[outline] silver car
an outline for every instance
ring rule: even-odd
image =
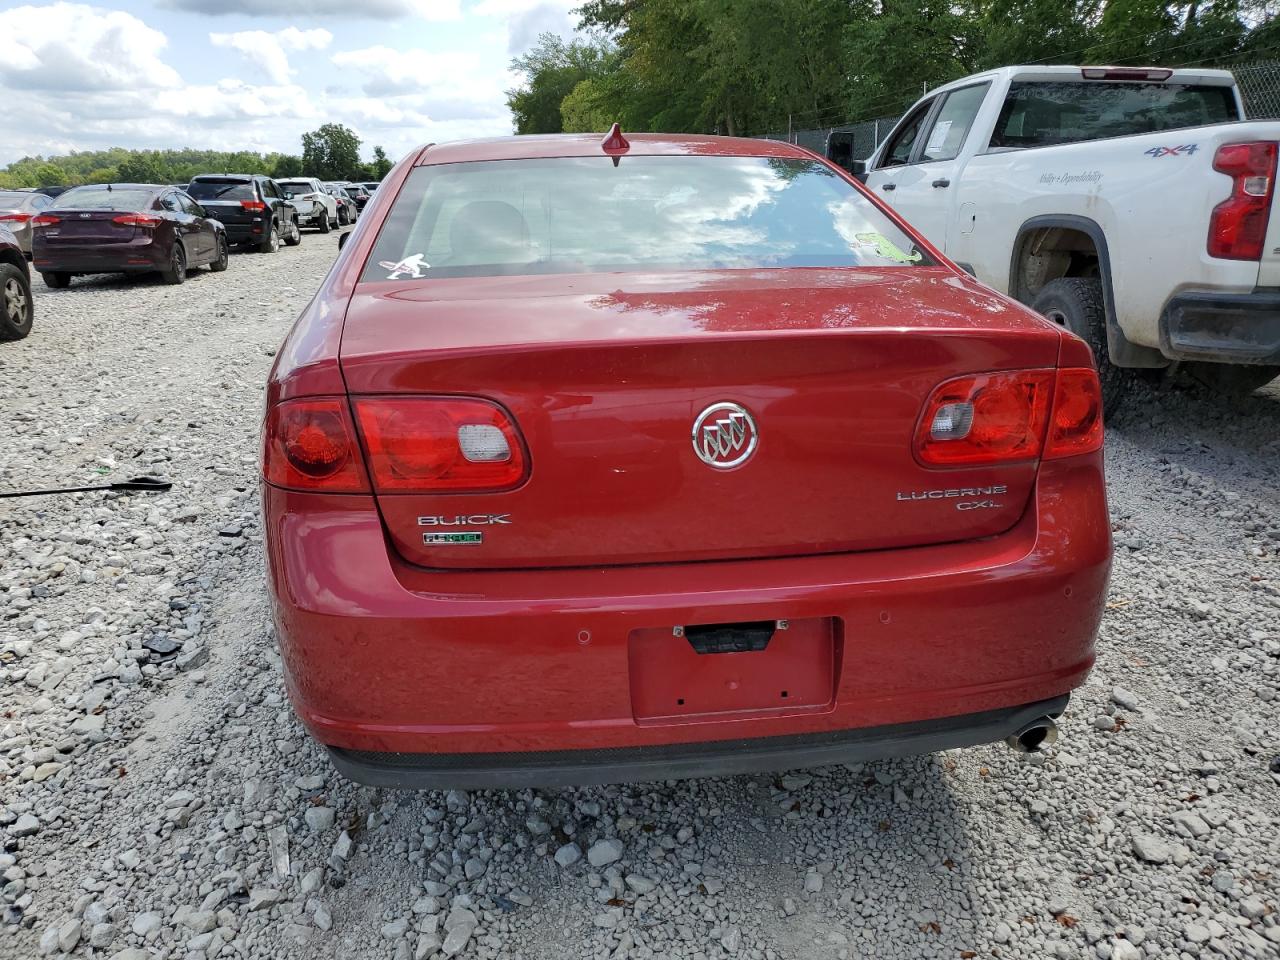
[[[45,194],[26,191],[0,191],[0,225],[7,227],[13,233],[22,252],[29,258],[31,254],[32,219],[53,204],[53,199]]]

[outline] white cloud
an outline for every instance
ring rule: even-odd
[[[208,36],[213,46],[233,48],[252,66],[258,69],[274,84],[281,85],[289,83],[293,71],[290,67],[287,51],[323,50],[332,42],[333,36],[329,31],[319,28],[304,31],[292,26],[274,33],[259,30],[230,33],[212,33]]]
[[[460,0],[161,0],[160,6],[191,13],[213,16],[239,15],[255,17],[284,17],[300,15],[360,19],[374,19],[399,18],[414,16],[433,21],[453,21],[461,18]]]
[[[497,73],[476,54],[464,52],[431,52],[419,49],[399,51],[383,45],[336,53],[330,58],[336,66],[353,71],[363,77],[362,89],[369,97],[391,97],[405,95],[420,95],[483,102],[501,101],[507,77],[504,71]]]
[[[572,11],[581,5],[580,0],[482,0],[471,10],[475,15],[499,18],[505,22],[507,33],[507,50],[513,56],[524,53],[535,44],[539,35],[548,32],[564,36],[576,32],[577,20]]]
[[[99,91],[167,88],[181,84],[178,73],[158,57],[169,41],[166,36],[124,11],[107,11],[80,4],[58,3],[43,7],[21,6],[0,12],[0,36],[5,47],[0,55],[0,86],[23,90]]]

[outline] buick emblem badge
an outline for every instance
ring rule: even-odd
[[[758,433],[756,423],[747,409],[738,403],[726,401],[714,404],[703,410],[694,421],[692,432],[692,444],[697,457],[711,467],[718,469],[729,469],[741,465],[753,455],[758,442]]]

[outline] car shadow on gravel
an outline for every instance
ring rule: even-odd
[[[951,785],[966,767],[977,780],[991,773],[975,759],[981,751],[961,752],[787,773],[533,792],[534,805],[551,830],[543,840],[533,837],[509,867],[534,897],[541,916],[557,918],[553,929],[526,929],[520,939],[528,957],[562,958],[565,929],[605,950],[617,942],[608,912],[619,910],[662,956],[664,943],[733,944],[735,940],[771,948],[784,959],[875,955],[877,943],[893,942],[910,957],[953,957],[987,939],[971,912],[976,896],[970,865],[981,858],[982,838],[969,835],[967,811]],[[564,844],[576,843],[585,853],[597,839],[616,834],[624,841],[623,875],[656,882],[659,896],[646,896],[631,888],[612,892],[586,860],[561,868],[552,855]],[[472,794],[467,812],[485,811],[495,833],[526,835],[530,792]],[[400,794],[397,821],[423,823],[451,802],[447,794]]]
[[[1274,484],[1275,471],[1280,461],[1280,379],[1244,397],[1224,397],[1196,384],[1180,381],[1154,389],[1140,384],[1128,403],[1108,425],[1107,431],[1154,458],[1194,470],[1230,489],[1241,482],[1254,488],[1262,497],[1280,503],[1280,488]]]

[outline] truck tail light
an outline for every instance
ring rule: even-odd
[[[266,210],[267,206],[265,202],[257,200],[241,200],[240,204],[245,211],[256,212],[262,212]]]
[[[286,401],[272,408],[266,418],[263,437],[263,477],[269,484],[290,489],[334,493],[369,493],[369,483],[355,443],[355,435],[345,398],[315,398]]]
[[[163,221],[161,217],[138,213],[131,213],[118,216],[113,218],[113,222],[117,224],[148,228],[153,228],[157,226]]]
[[[1211,215],[1207,244],[1208,255],[1216,258],[1255,261],[1261,259],[1274,190],[1277,161],[1277,144],[1274,140],[1221,145],[1215,155],[1212,168],[1233,178],[1231,195],[1215,207]]]
[[[1099,450],[1103,437],[1101,389],[1096,372],[1088,368],[1007,371],[959,377],[940,384],[929,398],[915,435],[915,454],[924,465],[942,467],[987,465],[1074,456]]]
[[[497,404],[474,398],[440,397],[371,397],[354,399],[354,409],[374,489],[380,493],[429,492],[492,492],[510,489],[522,483],[528,473],[528,461],[520,435],[511,417]]]

